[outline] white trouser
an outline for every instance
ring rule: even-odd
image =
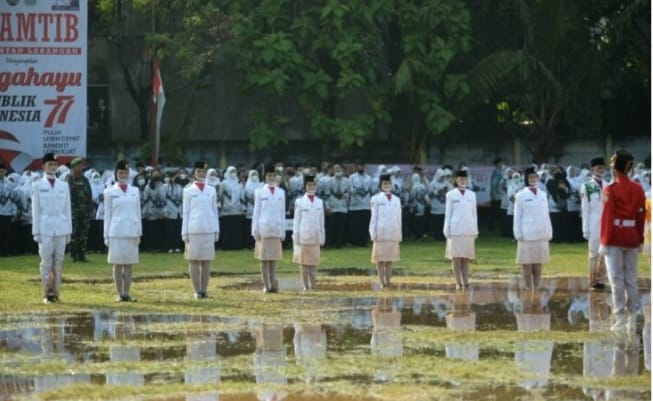
[[[612,288],[613,313],[618,315],[625,313],[626,309],[633,314],[639,307],[639,296],[637,284],[637,268],[638,248],[627,248],[615,246],[606,246],[607,252],[605,256],[605,262],[609,280]]]
[[[49,292],[58,297],[59,295],[60,286],[67,236],[63,235],[59,236],[52,236],[42,235],[39,247],[39,255],[41,259],[40,266],[41,281],[43,289],[43,296],[47,297]]]

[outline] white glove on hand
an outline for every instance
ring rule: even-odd
[[[599,255],[605,256],[606,254],[607,256],[607,247],[605,245],[601,244],[599,247],[598,251]]]
[[[582,235],[585,240],[589,240],[590,235],[589,232],[585,232],[585,230],[582,234]]]
[[[110,240],[107,238],[105,238],[104,241],[105,246],[108,248],[110,247]]]
[[[65,238],[65,243],[68,244],[69,244],[71,240],[71,236],[70,235],[66,235]]]
[[[220,233],[218,232],[216,232],[214,236],[214,242],[218,242],[220,237]]]
[[[40,244],[41,242],[41,236],[39,235],[34,235],[33,238],[35,242]]]
[[[190,240],[189,239],[188,235],[182,235],[182,240],[185,244],[186,243]]]

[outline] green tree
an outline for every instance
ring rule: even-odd
[[[624,8],[622,2],[612,0],[600,1],[579,0],[571,2],[560,0],[498,1],[494,16],[519,22],[522,32],[518,45],[511,40],[503,41],[502,35],[492,35],[492,27],[487,26],[486,37],[498,39],[485,47],[493,50],[471,68],[469,72],[471,90],[467,105],[495,108],[497,119],[502,120],[504,127],[520,127],[512,130],[522,136],[535,161],[546,161],[561,148],[561,138],[573,136],[598,136],[601,131],[604,97],[610,80],[622,75],[623,69],[619,67],[620,61],[608,56],[617,46],[616,37],[630,41],[622,35],[626,27],[624,20],[632,20],[639,13],[650,15],[650,4],[640,1],[631,3]],[[643,53],[639,52],[638,60]]]

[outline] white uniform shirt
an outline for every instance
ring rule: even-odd
[[[392,195],[389,201],[385,193],[381,192],[371,197],[371,215],[369,227],[370,237],[372,241],[402,241],[402,225],[401,216],[402,212],[400,199],[396,196]]]
[[[53,187],[45,176],[34,184],[32,188],[32,214],[33,220],[32,231],[32,235],[45,235],[54,236],[71,235],[72,229],[70,192],[68,184],[55,178]]]
[[[468,236],[478,236],[477,208],[475,192],[465,188],[464,195],[457,187],[446,194],[445,215],[443,230],[445,237]]]
[[[552,236],[552,228],[549,214],[548,201],[546,192],[538,189],[536,195],[527,187],[516,194],[515,199],[515,206],[513,226],[513,232],[516,239],[529,241],[536,240],[551,240]]]
[[[602,192],[602,187],[594,177],[591,180],[583,184],[580,189],[581,205],[582,232],[589,234],[589,238],[599,242],[600,236],[601,217],[603,209]]]
[[[127,238],[140,237],[142,234],[142,220],[139,189],[134,186],[128,185],[125,193],[118,185],[118,182],[104,191],[104,238]]]
[[[185,238],[192,234],[219,234],[219,220],[216,205],[216,191],[212,186],[205,184],[201,191],[195,182],[186,186],[183,191],[182,214],[182,238]]]
[[[255,191],[254,208],[252,218],[251,234],[255,238],[276,238],[285,239],[285,191],[281,188],[275,185],[274,193],[271,192],[268,183]]]
[[[295,201],[295,211],[293,221],[293,243],[303,245],[324,245],[325,239],[324,216],[324,207],[323,202],[319,197],[315,196],[312,202],[309,198],[308,193]]]

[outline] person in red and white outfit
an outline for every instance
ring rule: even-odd
[[[369,226],[369,232],[373,245],[371,258],[371,262],[376,264],[377,268],[377,274],[380,282],[381,288],[391,287],[392,267],[393,262],[400,260],[400,249],[399,245],[402,240],[402,209],[400,199],[391,193],[392,187],[391,178],[389,174],[382,174],[379,178],[379,182],[381,191],[371,198],[371,216]]]
[[[121,160],[117,164],[114,172],[116,183],[104,191],[104,241],[109,250],[107,259],[109,263],[113,265],[113,276],[117,291],[116,302],[126,302],[135,301],[130,294],[132,278],[132,267],[139,262],[139,245],[142,234],[142,228],[140,194],[138,188],[129,184],[129,163],[125,160]]]
[[[548,200],[546,192],[538,187],[539,178],[534,168],[530,167],[524,173],[525,188],[518,192],[515,197],[515,207],[513,225],[513,235],[518,242],[516,263],[522,265],[522,272],[526,288],[535,290],[539,288],[543,264],[548,262],[550,258],[549,242],[552,238],[552,227],[549,215]]]
[[[646,198],[642,186],[630,180],[628,174],[632,168],[634,158],[632,154],[624,150],[617,150],[610,161],[614,181],[603,189],[603,211],[601,217],[601,228],[599,254],[604,255],[608,276],[612,290],[613,312],[615,319],[613,327],[613,331],[621,331],[628,328],[628,320],[632,323],[636,321],[635,314],[640,306],[639,294],[637,284],[637,262],[639,250],[644,241],[645,208]]]
[[[254,206],[252,217],[251,233],[255,240],[254,257],[261,261],[260,268],[264,287],[263,293],[278,293],[278,284],[276,278],[276,261],[282,260],[282,246],[281,242],[285,237],[285,192],[277,183],[277,177],[275,168],[273,164],[267,164],[265,168],[265,178],[266,184],[255,191]]]
[[[468,278],[469,262],[475,258],[475,240],[478,236],[478,229],[476,195],[473,191],[467,189],[468,174],[464,169],[454,172],[454,184],[455,188],[446,194],[445,211],[445,218],[443,228],[444,235],[447,239],[446,245],[445,258],[452,260],[452,268],[456,281],[456,289],[469,288]]]
[[[189,261],[189,270],[194,291],[195,299],[208,298],[207,290],[210,277],[211,261],[215,259],[215,242],[219,241],[220,228],[217,207],[217,197],[215,188],[205,184],[207,172],[207,163],[198,160],[195,164],[192,174],[195,181],[185,187],[183,191],[182,210],[182,225],[181,236],[185,246],[184,258]]]
[[[43,303],[50,303],[59,301],[61,280],[66,244],[70,243],[72,229],[71,204],[69,186],[65,181],[59,180],[55,177],[58,166],[57,156],[50,153],[44,155],[42,162],[44,177],[32,185],[32,233],[34,241],[38,243],[38,249],[41,260],[40,265],[40,270],[43,293]]]
[[[304,175],[303,180],[306,193],[295,201],[293,224],[293,232],[292,237],[295,251],[293,255],[293,262],[300,264],[302,281],[304,290],[312,290],[316,288],[316,269],[320,262],[320,246],[324,246],[325,240],[324,213],[325,212],[323,200],[315,195],[315,191],[316,185],[314,176]]]

